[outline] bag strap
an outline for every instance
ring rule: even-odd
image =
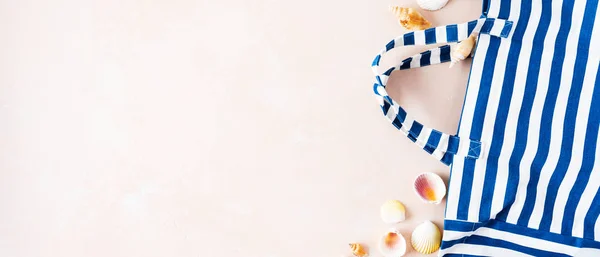
[[[449,135],[440,131],[427,127],[413,118],[396,102],[389,96],[386,90],[387,81],[394,70],[403,70],[422,67],[451,61],[451,47],[447,45],[437,47],[405,59],[397,65],[392,67],[381,73],[379,69],[380,60],[391,50],[397,47],[416,45],[424,45],[457,42],[467,39],[471,33],[476,32],[505,38],[509,36],[514,22],[500,19],[486,18],[475,20],[460,24],[455,24],[431,28],[425,30],[409,32],[396,38],[388,43],[375,58],[372,64],[372,68],[377,80],[373,89],[384,114],[392,124],[413,142],[437,159],[448,166],[452,163],[454,155],[477,159],[483,156],[483,150],[482,143],[476,140],[461,138],[455,135]]]

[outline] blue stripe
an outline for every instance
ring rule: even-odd
[[[427,144],[428,145],[432,147],[437,148],[439,144],[440,138],[441,140],[442,133],[436,130],[432,130],[428,139]]]
[[[484,22],[480,31],[480,33],[487,34],[489,34],[491,30],[492,29],[494,24],[494,20],[490,19],[486,19]]]
[[[478,22],[479,21],[472,21],[467,23],[467,27],[468,31],[467,36],[470,35],[476,26]]]
[[[453,25],[455,24],[446,26],[446,30],[447,42],[457,42],[458,40],[458,29],[457,25]]]
[[[410,64],[412,61],[412,57],[410,57],[402,61],[402,65],[400,66],[400,70],[403,70],[410,69]]]
[[[420,64],[421,67],[428,66],[430,65],[431,55],[431,51],[428,51],[421,53]]]
[[[498,170],[498,160],[503,146],[507,120],[511,101],[513,93],[517,67],[522,45],[522,41],[511,41],[511,43],[506,64],[505,74],[503,82],[493,131],[493,135],[499,135],[493,137],[488,155],[488,160],[486,166],[486,171],[484,180],[484,184],[480,208],[479,220],[488,220],[491,216],[491,206],[496,183],[495,183]],[[525,31],[530,18],[531,6],[531,1],[521,1],[519,20],[516,25],[514,37],[521,38]],[[509,173],[507,187],[515,187],[510,190],[516,190],[516,186],[518,182],[518,174]]]
[[[429,28],[424,31],[425,33],[425,43],[428,44],[435,44],[436,42],[436,28]]]
[[[496,217],[498,220],[506,221],[508,213],[512,207],[512,204],[515,200],[520,170],[520,162],[522,161],[527,142],[529,123],[534,99],[537,90],[543,47],[533,47],[531,52],[530,59],[522,104],[518,119],[515,141],[515,146],[511,154],[509,162],[509,184],[514,186],[507,186],[504,201],[504,206],[509,206],[501,211]],[[551,8],[552,2],[543,0],[540,20],[533,40],[533,45],[543,45],[548,30],[551,17]],[[517,183],[511,184],[515,179]]]
[[[414,121],[410,129],[410,134],[413,135],[416,139],[419,136],[423,128],[423,125],[416,121]]]
[[[481,140],[484,122],[488,103],[492,80],[501,39],[497,37],[489,37],[489,44],[482,70],[482,74],[476,104],[469,138],[473,140]],[[473,184],[473,180],[476,161],[472,159],[466,159],[464,167],[459,200],[458,204],[457,217],[459,219],[467,220],[468,218],[469,209]],[[503,3],[500,8],[509,8],[509,4]]]
[[[445,164],[448,165],[452,164],[454,155],[453,154],[445,153],[441,160],[440,161]]]
[[[538,185],[542,168],[546,162],[549,154],[549,147],[551,142],[552,130],[552,126],[549,126],[552,122],[559,90],[561,83],[562,71],[566,49],[565,47],[571,25],[574,1],[564,1],[562,6],[561,21],[555,44],[554,55],[552,61],[552,66],[550,72],[549,85],[542,112],[540,130],[538,139],[539,145],[531,167],[530,178],[527,188],[527,192],[523,209],[518,219],[517,224],[527,226],[533,211],[536,200],[537,192],[537,185]],[[567,148],[570,153],[572,146]]]
[[[451,48],[449,45],[445,45],[445,46],[440,47],[440,59],[441,63],[443,63],[451,61]]]
[[[574,68],[574,74],[581,74],[573,76],[566,109],[566,114],[563,129],[563,136],[560,156],[556,169],[552,175],[546,196],[543,215],[540,224],[540,229],[549,230],[551,225],[554,207],[559,188],[563,181],[571,161],[576,121],[585,72],[589,53],[591,37],[591,33],[584,33],[592,29],[595,18],[596,8],[598,3],[587,2],[577,49],[577,53]],[[588,158],[594,158],[593,155]]]
[[[372,66],[379,66],[380,58],[381,60],[381,55],[377,55],[372,63]]]
[[[393,67],[389,69],[383,73],[383,75],[390,76],[391,74],[395,69],[395,67]]]
[[[384,101],[384,105],[382,106],[383,114],[386,115],[387,115],[388,112],[390,107],[391,107],[390,103],[386,101]]]
[[[405,46],[412,45],[414,45],[415,41],[414,40],[414,32],[410,32],[403,35],[403,41]]]
[[[454,136],[450,136],[448,140],[448,143],[447,152],[452,153],[454,154],[458,152],[460,140],[458,137]]]
[[[402,128],[402,124],[400,120],[399,121],[398,117],[395,117],[392,123],[398,130]]]
[[[392,50],[395,46],[395,40],[391,40],[387,45],[386,43],[386,51],[388,51]]]
[[[404,122],[406,118],[407,113],[406,112],[402,107],[399,107],[398,113],[397,116],[400,120],[402,122]]]

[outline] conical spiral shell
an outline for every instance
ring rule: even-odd
[[[416,251],[423,254],[430,254],[437,251],[441,245],[442,235],[438,227],[430,221],[426,221],[416,227],[412,234],[411,239],[411,244]]]
[[[458,62],[463,60],[470,56],[475,46],[476,42],[477,34],[473,33],[466,39],[457,44],[453,49],[453,51],[451,57],[451,62],[450,67],[451,67]]]
[[[350,243],[349,245],[354,256],[359,257],[364,257],[368,256],[368,254],[366,250],[361,244],[357,243]]]
[[[395,6],[390,6],[390,11],[397,17],[399,24],[408,30],[423,30],[431,27],[431,23],[424,18],[419,12],[412,8],[408,8]]]
[[[417,4],[423,9],[425,10],[434,11],[438,10],[442,8],[447,4],[448,0],[417,0]]]

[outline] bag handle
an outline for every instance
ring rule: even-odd
[[[412,45],[426,45],[444,43],[457,42],[467,39],[471,33],[476,32],[506,38],[511,33],[513,22],[501,19],[487,18],[475,20],[460,24],[455,24],[431,28],[425,30],[409,32],[396,38],[388,43],[375,58],[372,64],[372,68],[377,80],[373,89],[384,114],[392,124],[413,142],[446,165],[451,165],[454,155],[477,159],[483,156],[483,150],[482,143],[475,140],[460,138],[455,135],[449,135],[440,131],[427,127],[413,118],[396,102],[389,96],[386,90],[387,81],[394,70],[403,70],[422,67],[451,61],[451,46],[445,45],[431,49],[406,59],[382,73],[379,72],[379,65],[381,58],[394,48]]]

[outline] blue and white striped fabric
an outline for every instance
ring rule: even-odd
[[[471,23],[441,27],[407,34],[389,43],[376,58],[373,65],[376,76],[375,92],[386,117],[412,140],[439,160],[451,166],[451,170],[444,226],[444,237],[439,256],[600,256],[600,101],[600,14],[597,0],[484,0],[483,18]],[[379,61],[391,48],[405,45],[453,42],[465,39],[472,31],[480,31],[457,136],[452,136],[424,127],[412,118],[386,94],[385,85],[392,71],[423,66],[449,61],[449,46],[443,46],[406,60],[380,74]]]

